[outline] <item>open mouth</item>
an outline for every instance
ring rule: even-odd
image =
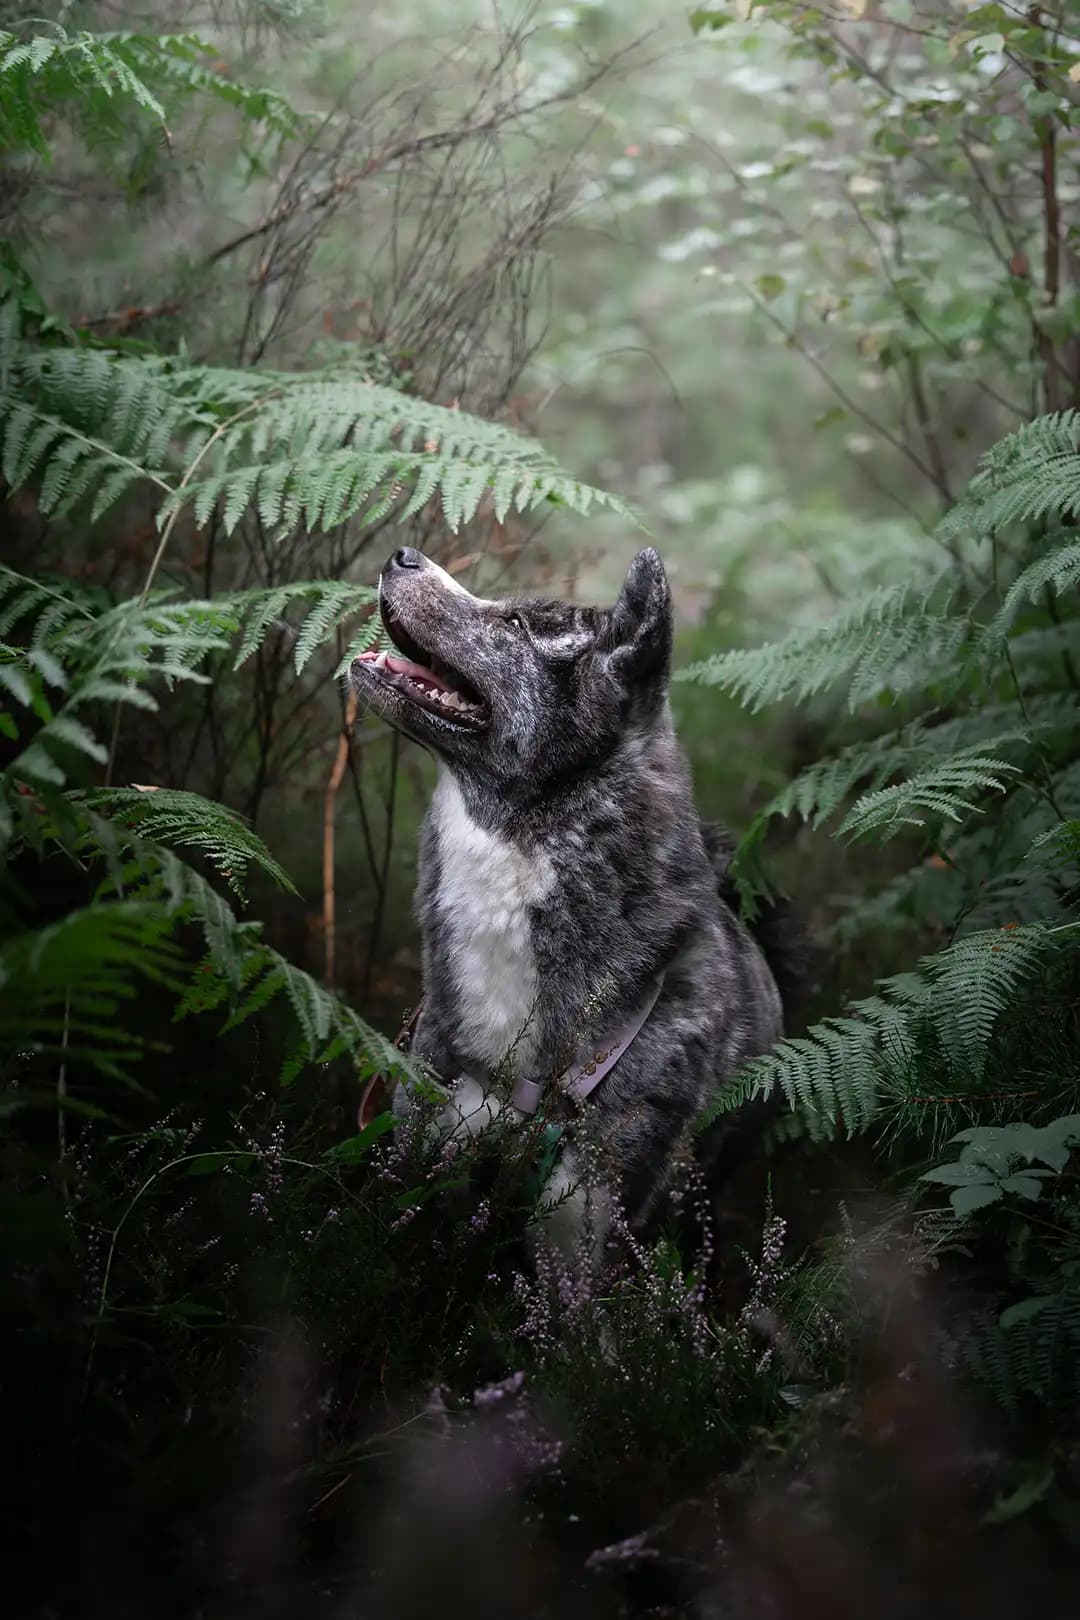
[[[369,650],[361,654],[356,661],[381,684],[391,688],[417,706],[453,725],[475,728],[483,726],[488,720],[488,708],[479,695],[460,674],[419,646],[404,629],[384,600],[381,605],[383,621],[399,653]]]

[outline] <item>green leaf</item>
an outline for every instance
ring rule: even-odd
[[[999,1325],[1004,1329],[1029,1321],[1057,1302],[1057,1295],[1041,1295],[1028,1298],[1009,1307],[999,1316]]]
[[[991,1525],[1000,1525],[1015,1519],[1045,1499],[1053,1486],[1055,1478],[1054,1464],[1052,1459],[1035,1466],[1018,1487],[1007,1495],[998,1497],[992,1507],[984,1516],[984,1523]]]
[[[387,1111],[377,1115],[357,1134],[328,1149],[322,1157],[338,1164],[355,1164],[365,1158],[374,1142],[394,1128],[396,1121],[393,1112]]]
[[[1003,1197],[1000,1185],[982,1184],[958,1188],[949,1197],[956,1214],[962,1218],[980,1208],[999,1201]]]
[[[768,272],[756,277],[755,284],[764,301],[769,302],[773,301],[785,291],[787,284],[784,277],[774,272]]]

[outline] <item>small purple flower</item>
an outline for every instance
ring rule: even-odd
[[[509,1396],[519,1395],[524,1385],[525,1373],[519,1370],[502,1381],[476,1389],[473,1395],[474,1408],[487,1408],[499,1404]]]

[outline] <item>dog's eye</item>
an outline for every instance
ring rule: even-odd
[[[504,623],[513,629],[524,632],[526,627],[523,619],[521,615],[515,612],[511,612],[504,617]]]

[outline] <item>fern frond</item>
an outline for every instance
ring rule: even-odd
[[[736,1076],[719,1091],[698,1120],[701,1130],[751,1098],[768,1098],[779,1088],[793,1110],[798,1110],[808,1133],[815,1140],[831,1139],[842,1126],[850,1135],[866,1127],[877,1113],[880,1090],[878,1031],[872,1022],[858,1018],[831,1018],[813,1026],[805,1036],[782,1039],[765,1055],[743,1066]]]
[[[94,613],[85,603],[27,581],[0,565],[0,606],[6,621],[16,625],[35,619],[30,648],[15,650],[15,658],[2,665],[4,686],[43,722],[27,744],[0,773],[0,784],[14,780],[58,788],[68,779],[71,751],[100,764],[106,751],[77,711],[119,703],[153,711],[157,701],[145,687],[157,680],[207,681],[198,666],[214,653],[227,649],[238,622],[224,604],[198,601],[175,603],[158,597],[144,604],[131,599]],[[44,659],[53,676],[60,675],[65,699],[55,712],[47,701],[38,673]],[[19,669],[25,674],[20,688],[13,685],[12,675]]]
[[[928,1010],[932,1016],[935,1033],[957,1070],[978,1079],[983,1072],[995,1026],[1002,1013],[1015,1002],[1022,987],[1059,942],[1060,935],[1040,922],[972,933],[920,964],[931,986]]]
[[[139,1036],[120,1027],[116,1016],[122,1003],[134,999],[142,982],[156,983],[176,992],[180,986],[181,955],[169,938],[173,921],[160,907],[132,900],[108,905],[93,905],[70,912],[58,922],[8,938],[0,947],[0,1047],[11,1059],[16,1053],[55,1056],[82,1061],[103,1073],[130,1083],[129,1063],[143,1049]]]
[[[1063,542],[1028,564],[1010,586],[997,613],[980,638],[980,650],[994,652],[1000,648],[1025,601],[1034,603],[1040,595],[1048,591],[1059,594],[1080,582],[1080,539],[1073,533],[1065,538]]]
[[[159,521],[187,509],[200,527],[219,509],[228,532],[252,509],[279,538],[303,523],[308,530],[330,529],[354,517],[372,523],[393,510],[402,519],[436,496],[449,526],[456,531],[490,496],[496,516],[558,503],[582,514],[602,506],[631,520],[629,509],[618,499],[568,476],[541,445],[509,429],[340,372],[303,374],[195,368],[97,350],[23,347],[12,363],[6,390],[0,394],[0,455],[5,477],[13,489],[34,483],[43,513],[62,513],[88,502],[95,518],[141,479],[160,495]],[[200,456],[200,478],[185,476]]]
[[[109,819],[82,796],[55,796],[24,813],[24,825],[34,842],[76,855],[84,866],[99,860],[105,867],[93,904],[74,916],[70,932],[40,931],[1,949],[0,1046],[51,1053],[63,1036],[66,975],[74,975],[68,1013],[68,1054],[108,1073],[130,1078],[130,1066],[144,1049],[137,1035],[116,1035],[110,1022],[118,1004],[136,993],[139,975],[165,984],[177,1001],[177,1017],[221,1008],[226,1012],[225,1030],[238,1026],[278,998],[286,1002],[297,1031],[282,1078],[291,1081],[303,1066],[347,1058],[362,1077],[378,1070],[423,1085],[419,1072],[400,1051],[341,1000],[263,941],[260,924],[240,921],[228,903],[205,878],[171,850],[118,819]],[[200,928],[208,953],[192,974],[170,934],[189,924]],[[8,983],[18,990],[36,975],[39,979],[37,999],[7,1000]],[[130,802],[121,794],[101,797],[108,809]],[[100,935],[115,942],[96,951],[100,916]],[[211,806],[218,820],[229,817],[222,807]],[[140,941],[148,943],[145,964],[139,956]],[[245,840],[248,859],[256,853]]]
[[[678,678],[718,686],[739,698],[752,712],[784,699],[802,702],[830,687],[846,686],[850,709],[887,691],[895,694],[927,685],[928,672],[951,661],[969,634],[965,619],[930,605],[926,596],[915,599],[907,586],[882,588],[826,625],[793,631],[781,641],[752,649],[736,649],[708,658],[679,672]]]
[[[242,630],[241,641],[233,666],[237,670],[255,652],[272,626],[295,635],[294,664],[297,674],[302,672],[318,648],[331,638],[348,620],[362,613],[368,614],[368,622],[355,640],[360,641],[357,651],[363,650],[378,634],[378,617],[373,611],[377,602],[377,591],[371,587],[356,585],[348,581],[326,580],[293,583],[268,589],[232,593],[219,601],[236,619]],[[300,630],[295,631],[287,616],[290,609],[299,604],[309,608]]]
[[[1080,818],[1071,819],[1057,823],[1035,839],[1028,853],[1028,860],[1058,870],[1080,866]]]
[[[1070,896],[1080,877],[1080,847],[1073,852],[1068,830],[1073,822],[1059,823],[1043,798],[1024,788],[1010,798],[992,824],[974,825],[949,838],[944,854],[936,854],[898,874],[877,894],[860,898],[846,909],[832,931],[837,941],[848,942],[869,929],[936,928],[963,935],[1011,923],[1064,922],[1075,912]],[[1071,700],[1065,700],[1068,713],[1075,713]]]
[[[284,136],[298,133],[304,122],[283,96],[271,90],[247,88],[213,68],[221,61],[218,49],[195,34],[153,35],[132,32],[92,33],[81,31],[69,34],[61,25],[51,25],[48,31],[19,35],[0,30],[0,147],[10,151],[30,150],[47,159],[50,151],[46,125],[57,114],[74,119],[91,144],[100,147],[124,134],[133,109],[164,125],[168,110],[194,95],[207,96],[237,109],[248,124],[260,124]]]
[[[254,865],[288,893],[297,893],[287,874],[263,842],[235,812],[196,793],[165,788],[128,788],[97,789],[84,794],[83,801],[93,809],[110,813],[143,838],[179,848],[195,849],[205,856],[238,897],[243,898],[247,867]]]
[[[39,725],[0,775],[0,781],[22,780],[38,787],[62,787],[69,777],[72,751],[99,765],[106,758],[103,746],[83,717],[88,710],[118,703],[153,710],[158,705],[149,687],[161,680],[206,681],[202,666],[240,634],[237,667],[261,643],[271,625],[282,624],[297,636],[293,662],[299,674],[319,647],[351,618],[366,612],[369,620],[351,642],[344,664],[378,634],[375,590],[341,581],[300,582],[273,589],[237,592],[212,601],[174,602],[166,596],[108,605],[63,583],[56,587],[26,578],[0,565],[0,634],[20,631],[29,644],[0,650],[0,691],[9,694],[13,708],[31,709]],[[160,836],[165,836],[165,817],[178,837],[189,820],[187,838],[198,836],[199,802],[161,793],[133,797],[126,812],[140,818],[155,817]],[[245,859],[256,859],[279,883],[284,877],[255,838],[242,861],[236,842],[240,825],[204,826],[203,849],[212,854],[211,837],[224,838],[218,854],[240,874]],[[296,603],[309,610],[297,634],[286,616]],[[64,698],[58,709],[49,700],[45,685],[54,686]],[[12,719],[8,735],[21,736],[23,728]]]
[[[957,1358],[961,1366],[974,1381],[983,1387],[998,1405],[1010,1416],[1015,1416],[1019,1409],[1021,1392],[1026,1382],[1026,1372],[1019,1377],[1015,1360],[1016,1338],[1004,1334],[995,1318],[988,1313],[969,1317],[959,1325],[955,1342]]]
[[[861,837],[876,829],[887,839],[909,826],[924,826],[930,817],[958,823],[977,812],[977,797],[990,791],[1005,792],[1008,777],[1020,774],[1017,766],[986,752],[980,744],[952,755],[894,785],[861,795],[837,828],[837,836]],[[1022,733],[1014,733],[1002,740],[1025,740]]]
[[[937,532],[947,541],[966,536],[984,536],[1018,522],[1031,523],[1080,515],[1080,413],[1074,410],[1039,417],[1000,441],[986,453],[964,496],[943,520]]]
[[[754,830],[746,835],[756,842],[763,824],[775,817],[796,816],[818,829],[833,816],[856,786],[865,783],[867,792],[874,793],[900,772],[911,772],[969,750],[1022,750],[1034,738],[1069,732],[1075,724],[1076,704],[1071,694],[1050,694],[1033,696],[1022,709],[1017,701],[986,705],[941,723],[929,715],[895,730],[847,746],[834,755],[805,768],[764,806],[755,819]]]
[[[1080,1285],[1074,1269],[1059,1271],[1062,1285],[1058,1290],[1022,1300],[996,1317],[985,1314],[969,1317],[960,1324],[955,1345],[961,1365],[1011,1417],[1020,1416],[1024,1395],[1049,1407],[1066,1409],[1080,1391]]]
[[[779,1088],[793,1109],[800,1109],[815,1140],[828,1139],[842,1128],[849,1134],[866,1129],[888,1105],[901,1104],[907,1094],[913,1059],[929,1040],[938,1044],[955,1072],[972,1082],[981,1078],[998,1021],[1045,957],[1061,943],[1061,931],[1040,922],[1023,927],[998,929],[969,935],[941,952],[924,958],[915,972],[897,974],[879,982],[880,994],[852,1003],[849,1016],[825,1019],[811,1027],[805,1036],[781,1040],[767,1054],[745,1065],[711,1102],[701,1118],[702,1128],[751,1097],[769,1097]],[[936,1122],[928,1115],[927,1129]]]

